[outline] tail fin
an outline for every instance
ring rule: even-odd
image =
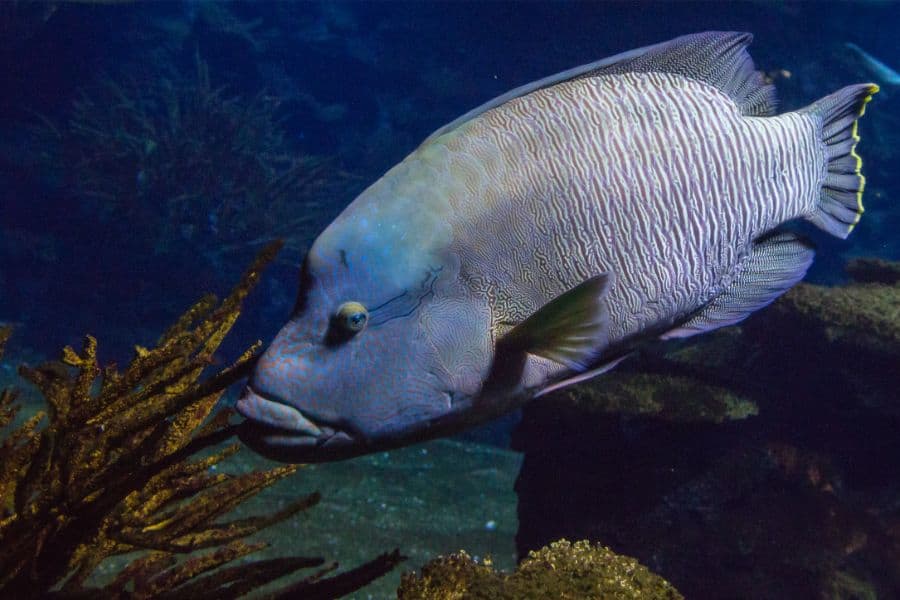
[[[854,150],[860,138],[857,133],[858,119],[864,114],[866,105],[879,89],[876,84],[858,84],[846,87],[820,100],[800,111],[818,116],[822,124],[822,139],[826,146],[827,174],[822,188],[817,210],[808,218],[811,222],[832,235],[842,238],[848,237],[863,213],[862,195],[865,185],[865,177],[861,174],[862,161]]]

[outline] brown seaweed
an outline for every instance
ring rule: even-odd
[[[3,437],[0,454],[0,593],[20,597],[53,594],[73,598],[101,594],[105,597],[234,598],[301,569],[318,569],[270,597],[305,586],[327,598],[351,591],[392,569],[403,558],[395,550],[351,571],[326,578],[337,566],[317,557],[296,556],[233,564],[267,545],[245,542],[246,537],[312,507],[320,500],[317,493],[304,494],[288,506],[270,514],[222,521],[234,507],[298,470],[297,464],[241,474],[222,473],[214,467],[238,451],[239,445],[212,448],[234,435],[228,411],[216,408],[227,387],[248,373],[258,344],[248,349],[229,367],[206,376],[213,355],[239,315],[243,301],[279,248],[272,244],[261,253],[232,292],[221,302],[209,295],[197,303],[164,334],[154,348],[137,347],[135,357],[124,370],[98,365],[96,340],[88,335],[80,353],[67,346],[61,361],[19,371],[37,387],[47,402],[47,411],[36,414]],[[143,550],[101,589],[88,587],[91,576],[106,558]],[[7,390],[0,393],[0,425],[8,429],[18,411],[15,392]],[[10,333],[0,331],[0,347]]]

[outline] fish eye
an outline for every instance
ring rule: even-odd
[[[360,332],[364,329],[368,321],[368,312],[365,306],[358,302],[350,301],[340,305],[335,315],[336,322],[346,331],[353,334]]]

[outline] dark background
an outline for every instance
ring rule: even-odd
[[[101,357],[124,361],[134,343],[151,343],[162,329],[204,291],[224,292],[253,253],[231,256],[228,262],[213,264],[176,237],[164,249],[147,247],[140,233],[159,225],[154,220],[98,219],[98,206],[73,192],[71,166],[46,160],[46,140],[33,132],[47,119],[63,127],[79,94],[102,79],[151,78],[164,71],[191,75],[197,55],[208,63],[212,83],[246,99],[262,91],[279,99],[279,118],[292,151],[329,159],[331,167],[353,176],[338,192],[320,199],[323,218],[295,234],[301,249],[283,253],[281,262],[267,274],[228,348],[233,350],[256,338],[271,338],[290,308],[295,292],[295,265],[305,244],[366,185],[399,160],[431,131],[476,105],[515,86],[609,54],[704,29],[741,29],[756,34],[752,52],[761,70],[791,72],[777,81],[783,109],[797,108],[845,84],[871,78],[843,44],[852,41],[888,63],[900,64],[895,26],[900,23],[900,7],[892,2],[530,3],[232,3],[166,2],[117,5],[3,3],[0,13],[0,319],[20,324],[15,343],[51,356],[89,331],[101,339]],[[886,86],[863,123],[860,152],[866,160],[868,212],[851,240],[842,244],[811,230],[822,250],[809,278],[819,281],[839,281],[845,256],[865,254],[896,258],[900,253],[891,176],[895,162],[896,93]],[[146,214],[158,209],[148,200]],[[264,201],[250,210],[266,211]]]

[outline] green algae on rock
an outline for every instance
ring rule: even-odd
[[[854,259],[846,268],[855,281],[845,285],[831,287],[807,284],[798,285],[772,306],[764,320],[752,321],[744,328],[746,344],[751,347],[767,349],[761,356],[761,368],[776,374],[783,371],[781,365],[788,364],[791,377],[781,382],[780,387],[790,387],[790,381],[806,379],[809,386],[828,379],[828,387],[820,387],[819,400],[838,401],[846,407],[874,409],[884,414],[895,416],[900,414],[900,408],[896,401],[896,383],[893,375],[900,355],[900,263],[876,259]],[[773,345],[770,340],[774,330],[785,344]],[[805,394],[798,388],[795,393]]]
[[[621,600],[630,599],[653,600],[678,600],[684,598],[670,583],[651,572],[632,558],[616,554],[608,548],[584,540],[573,543],[566,540],[559,540],[537,551],[532,551],[513,574],[494,571],[489,559],[479,562],[464,551],[434,560],[422,569],[421,575],[406,574],[398,591],[398,600],[433,600],[480,599],[504,600],[573,599]]]
[[[796,332],[809,336],[819,332],[828,342],[847,343],[865,350],[879,353],[900,354],[900,285],[887,285],[879,283],[854,284],[830,287],[807,284],[798,285],[773,306],[772,315],[779,324],[790,328],[788,332]]]
[[[579,408],[601,412],[629,415],[657,416],[668,420],[689,422],[698,421],[722,422],[728,420],[741,419],[758,414],[758,408],[755,403],[722,386],[709,383],[693,376],[661,374],[621,372],[608,375],[597,383],[578,386],[562,392],[559,397]]]

